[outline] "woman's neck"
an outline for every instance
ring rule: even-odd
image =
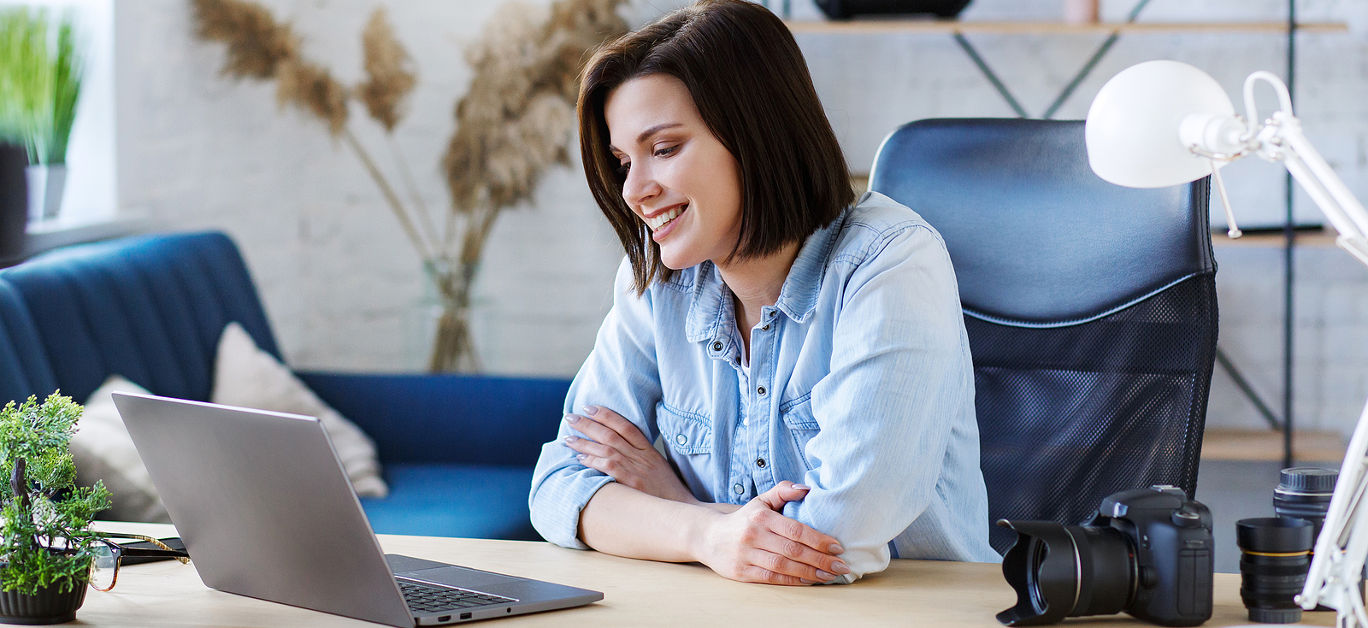
[[[717,264],[721,278],[735,296],[736,313],[738,326],[747,338],[749,329],[759,322],[762,308],[776,303],[780,295],[783,285],[796,258],[800,245],[799,241],[786,245],[777,252],[761,258],[752,258],[727,264]]]

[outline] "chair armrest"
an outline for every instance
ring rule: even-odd
[[[381,462],[490,464],[534,466],[543,443],[555,438],[570,380],[439,374],[375,374],[320,372],[298,372],[298,376],[323,400],[355,423],[375,441]]]

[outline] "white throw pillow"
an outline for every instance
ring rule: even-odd
[[[213,403],[318,417],[327,431],[357,494],[364,497],[385,497],[389,489],[380,475],[380,467],[373,441],[363,432],[320,399],[285,366],[268,353],[259,349],[251,337],[240,324],[233,322],[225,327],[218,345],[211,399]]]
[[[85,409],[70,444],[70,449],[77,468],[77,483],[81,486],[92,485],[100,479],[111,493],[112,507],[102,515],[112,520],[156,522],[170,522],[167,512],[111,398],[112,392],[147,394],[147,390],[120,376],[114,375],[104,382],[85,403]]]

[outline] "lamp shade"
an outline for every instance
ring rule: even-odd
[[[1085,125],[1085,140],[1091,169],[1102,179],[1123,186],[1143,188],[1165,187],[1189,182],[1211,174],[1211,162],[1206,158],[1193,153],[1179,133],[1185,121],[1217,119],[1234,120],[1234,108],[1230,99],[1215,79],[1193,66],[1175,61],[1160,60],[1146,62],[1127,68],[1113,77],[1100,89],[1088,112]]]

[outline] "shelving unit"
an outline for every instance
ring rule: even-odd
[[[1015,98],[1002,79],[993,71],[968,39],[967,35],[983,34],[990,35],[1107,36],[1039,118],[1051,119],[1122,35],[1222,32],[1263,33],[1287,36],[1287,85],[1295,93],[1296,34],[1301,33],[1347,33],[1347,24],[1324,22],[1299,22],[1296,17],[1295,0],[1288,0],[1288,18],[1283,22],[1136,22],[1137,18],[1150,0],[1139,0],[1123,22],[1097,23],[964,21],[928,19],[858,19],[846,21],[787,21],[789,27],[794,34],[863,35],[914,34],[951,36],[1009,106],[1022,118],[1032,117]],[[1251,387],[1233,363],[1218,349],[1218,362],[1271,425],[1282,432],[1282,461],[1286,467],[1294,463],[1292,400],[1292,292],[1293,288],[1292,251],[1297,244],[1333,246],[1335,235],[1329,232],[1295,233],[1292,224],[1292,181],[1289,174],[1286,184],[1286,226],[1281,234],[1257,234],[1234,240],[1213,233],[1216,246],[1284,246],[1284,380],[1283,413],[1281,424],[1273,412]],[[852,182],[860,189],[867,187],[868,173],[853,173]]]

